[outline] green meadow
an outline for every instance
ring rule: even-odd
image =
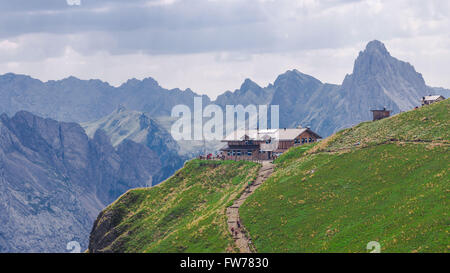
[[[344,130],[314,146],[293,148],[278,159],[276,171],[247,201],[240,210],[241,217],[259,252],[367,252],[367,242],[374,241],[381,243],[381,252],[450,252],[449,230],[450,220],[448,213],[450,209],[449,199],[450,187],[449,164],[450,100],[403,113],[384,120],[363,123],[353,128]]]
[[[450,125],[449,121],[450,101],[446,100],[436,104],[396,115],[376,122],[364,122],[352,128],[343,130],[319,143],[293,148],[277,159],[274,173],[250,196],[239,210],[241,218],[258,252],[369,252],[366,245],[373,240],[380,243],[382,252],[450,252],[449,229],[450,225],[449,204],[450,183],[449,166]],[[101,251],[124,252],[237,252],[233,240],[227,230],[226,208],[241,194],[248,182],[255,180],[261,165],[252,162],[212,161],[192,160],[168,180],[153,188],[130,190],[102,212],[96,224],[100,228],[95,241]]]
[[[108,233],[102,235],[109,242],[100,250],[115,252],[231,252],[235,251],[232,238],[227,229],[227,222],[225,212],[227,206],[240,195],[249,181],[255,180],[260,164],[248,162],[216,161],[208,161],[192,160],[173,176],[160,185],[150,188],[130,190],[102,212],[103,216],[99,218],[99,225],[103,221],[111,222]],[[107,235],[114,234],[112,239]]]

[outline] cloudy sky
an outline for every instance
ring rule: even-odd
[[[165,88],[190,88],[199,93],[207,94],[213,97],[226,90],[233,90],[239,87],[245,78],[250,78],[263,86],[274,81],[277,75],[294,68],[311,75],[325,82],[341,83],[346,73],[351,73],[354,59],[370,40],[377,39],[383,41],[393,56],[412,63],[430,85],[450,88],[450,1],[445,0],[218,0],[15,0],[0,0],[0,74],[11,72],[27,74],[42,80],[60,79],[73,75],[83,79],[98,78],[116,86],[131,78],[153,77]]]

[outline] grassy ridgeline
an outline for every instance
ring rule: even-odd
[[[90,242],[90,251],[135,252],[231,252],[235,251],[232,239],[227,230],[227,222],[225,212],[227,206],[231,205],[233,200],[237,198],[249,181],[254,180],[259,168],[259,164],[249,162],[213,161],[192,160],[182,169],[169,179],[161,184],[152,188],[130,190],[102,212],[94,226]]]
[[[450,243],[448,234],[450,225],[449,208],[450,179],[449,174],[449,154],[450,128],[449,123],[450,101],[446,101],[374,122],[365,122],[353,128],[344,130],[320,143],[293,148],[276,160],[276,169],[272,176],[248,198],[240,210],[241,218],[259,252],[367,252],[366,246],[369,241],[379,241],[382,252],[449,252]],[[236,250],[231,237],[226,230],[227,221],[225,211],[239,195],[248,182],[255,179],[260,165],[254,163],[225,161],[221,162],[193,160],[164,183],[149,189],[137,189],[129,191],[101,213],[91,234],[90,251],[135,252],[232,252]]]
[[[420,142],[431,142],[450,143],[450,99],[414,110],[395,115],[389,118],[380,120],[375,122],[364,122],[354,127],[343,130],[328,138],[317,146],[313,151],[338,151],[348,149],[355,149],[384,143],[391,140],[397,141]]]
[[[247,201],[241,208],[240,213],[244,224],[249,231],[258,251],[263,252],[367,252],[366,246],[369,241],[379,241],[383,252],[449,252],[450,240],[448,235],[450,223],[449,208],[450,177],[449,172],[449,100],[440,103],[398,115],[388,119],[360,124],[354,128],[345,130],[318,144],[308,151],[303,147],[293,149],[278,159],[276,172]],[[393,138],[394,142],[384,143]],[[433,142],[417,142],[424,140]]]

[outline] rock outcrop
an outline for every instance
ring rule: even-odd
[[[140,187],[152,185],[153,176],[158,175],[162,169],[161,163],[156,153],[144,145],[127,140],[123,142],[115,148],[111,145],[108,137],[102,130],[98,130],[91,140],[85,133],[82,127],[75,123],[58,122],[54,120],[41,118],[26,111],[22,111],[10,118],[4,113],[0,117],[0,252],[66,252],[66,244],[71,241],[78,241],[83,249],[87,248],[88,236],[98,212],[130,188]]]
[[[139,157],[141,153],[136,145],[132,146],[130,143],[138,143],[145,146],[154,153],[153,158],[159,161],[161,167],[160,171],[153,176],[153,185],[158,183],[170,176],[184,164],[184,157],[179,155],[179,145],[165,129],[161,126],[146,113],[128,110],[122,105],[108,115],[96,121],[84,123],[81,124],[86,131],[89,137],[93,138],[97,131],[101,130],[106,134],[111,141],[114,147],[118,147],[118,152],[123,154],[127,158],[133,161],[133,157]],[[127,145],[127,149],[123,148]]]

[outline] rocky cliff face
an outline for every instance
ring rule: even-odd
[[[84,123],[81,124],[86,131],[89,137],[93,138],[96,132],[100,130],[104,132],[112,142],[113,146],[118,147],[118,151],[126,152],[129,157],[133,157],[133,150],[130,146],[130,142],[142,144],[154,153],[154,158],[159,160],[161,167],[160,171],[153,176],[152,185],[157,184],[171,175],[183,165],[185,158],[179,155],[179,145],[165,129],[163,128],[146,113],[127,110],[124,106],[120,106],[114,111],[108,115],[96,121]],[[123,148],[124,145],[129,145],[128,150]],[[139,156],[139,150],[135,150],[137,156]]]
[[[327,90],[318,90],[317,95],[306,105],[316,111],[309,110],[304,120],[324,135],[328,135],[336,131],[371,119],[371,110],[385,107],[395,113],[408,110],[420,105],[420,99],[429,92],[422,75],[415,71],[414,67],[408,63],[398,60],[390,55],[383,43],[376,41],[372,41],[367,46],[365,50],[361,52],[355,62],[352,74],[346,76],[341,86],[336,86]]]
[[[342,91],[348,99],[348,105],[359,105],[354,114],[361,113],[361,118],[370,119],[370,112],[366,111],[364,113],[363,109],[378,108],[385,106],[395,112],[410,110],[419,104],[420,98],[429,91],[421,74],[416,72],[413,66],[408,63],[399,60],[391,56],[383,44],[378,41],[372,41],[367,46],[365,51],[361,52],[355,62],[353,74],[346,77],[342,85]]]
[[[144,145],[125,140],[115,150],[105,133],[100,130],[94,135],[93,139],[89,139],[82,127],[75,123],[66,123],[38,117],[28,112],[21,111],[11,118],[4,114],[0,117],[0,252],[66,252],[66,243],[74,240],[80,242],[82,249],[86,249],[88,237],[93,221],[100,210],[130,188],[152,185],[152,177],[161,172],[162,166],[155,152]]]
[[[370,109],[386,107],[396,113],[410,109],[420,104],[421,97],[430,93],[446,93],[446,89],[432,88],[427,86],[421,74],[415,71],[414,67],[408,63],[399,60],[391,56],[384,44],[378,41],[369,42],[364,51],[361,51],[354,65],[353,73],[345,78],[342,85],[325,84],[314,78],[296,70],[288,71],[277,78],[274,83],[265,88],[253,88],[257,94],[251,96],[256,97],[263,97],[267,99],[256,101],[265,104],[280,105],[280,127],[290,127],[298,125],[309,126],[323,136],[327,136],[340,129],[348,127],[363,121],[372,119]],[[242,89],[218,98],[216,102],[223,106],[229,103],[241,101],[245,103],[249,100]]]
[[[222,106],[229,105],[236,105],[240,104],[247,105],[249,104],[262,105],[268,104],[272,99],[273,95],[273,90],[270,88],[262,88],[256,83],[249,79],[246,79],[239,89],[235,90],[235,92],[228,91],[218,96],[214,103]]]

